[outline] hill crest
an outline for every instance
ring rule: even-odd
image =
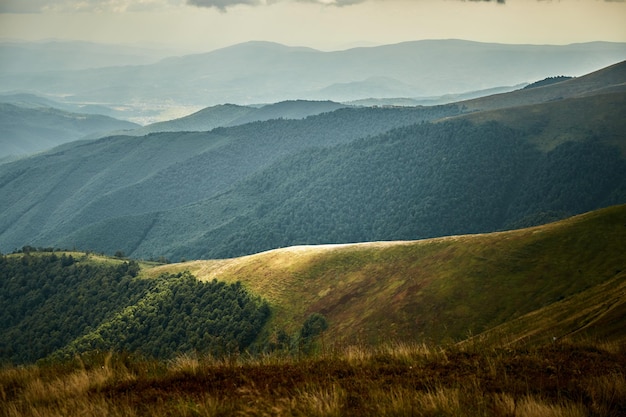
[[[241,281],[247,289],[269,300],[274,312],[268,328],[284,328],[292,332],[313,312],[323,313],[329,320],[328,340],[372,344],[393,340],[441,343],[461,340],[472,334],[479,334],[501,326],[498,335],[513,340],[528,330],[528,323],[521,328],[506,327],[508,323],[566,299],[568,311],[580,311],[578,321],[598,313],[596,307],[581,308],[580,301],[600,300],[602,291],[612,291],[617,282],[626,280],[623,252],[626,239],[626,204],[600,210],[542,226],[497,233],[452,236],[415,241],[375,242],[335,245],[292,246],[238,258],[190,262],[159,266],[144,272],[150,276],[187,270],[202,280]],[[567,336],[571,322],[560,325],[552,323],[534,336],[533,340]],[[624,340],[626,332],[613,335],[616,340]],[[623,294],[613,302],[626,304]],[[581,295],[590,288],[595,297]]]
[[[462,101],[458,103],[469,112],[484,111],[557,101],[569,98],[576,98],[605,93],[620,92],[626,91],[626,61],[622,61],[582,76],[573,78],[560,82],[528,89],[524,88],[520,90]]]

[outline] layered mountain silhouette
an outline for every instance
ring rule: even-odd
[[[228,103],[245,104],[268,103],[299,99],[345,101],[382,97],[431,97],[534,82],[550,76],[579,76],[626,59],[626,44],[598,42],[560,46],[491,44],[457,40],[423,40],[375,47],[355,48],[342,51],[324,52],[308,48],[286,46],[268,42],[248,42],[206,53],[167,58],[156,63],[140,65],[122,65],[70,70],[46,71],[46,66],[56,68],[43,53],[42,61],[35,65],[32,61],[28,71],[0,71],[0,91],[30,92],[58,97],[73,103],[99,103],[110,107],[133,106],[135,110],[146,107],[195,106],[203,107]]]

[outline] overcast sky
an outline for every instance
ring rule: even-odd
[[[250,40],[267,40],[294,46],[307,46],[324,50],[344,49],[353,46],[387,44],[411,40],[453,38],[504,43],[562,44],[600,40],[626,42],[626,2],[598,0],[522,0],[490,1],[434,0],[0,0],[0,39],[40,40],[45,39],[70,39],[114,43],[153,43],[191,50],[210,50]]]

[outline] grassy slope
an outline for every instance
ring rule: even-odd
[[[498,94],[460,102],[458,104],[464,107],[465,111],[484,111],[542,103],[561,100],[567,98],[579,97],[612,92],[623,92],[626,88],[624,81],[626,74],[626,60],[583,76],[558,83],[530,89],[524,89],[508,93]]]
[[[578,216],[561,222],[527,229],[489,234],[448,237],[411,242],[395,242],[329,246],[291,247],[239,258],[167,265],[145,270],[147,275],[188,270],[201,279],[241,280],[249,289],[269,300],[275,312],[267,330],[271,332],[280,327],[295,332],[310,313],[320,312],[328,318],[330,325],[326,338],[330,342],[376,344],[383,341],[396,340],[439,343],[460,340],[551,305],[562,310],[563,317],[571,316],[571,324],[590,323],[586,330],[590,334],[605,335],[606,329],[594,329],[593,322],[600,326],[611,325],[614,340],[625,340],[626,331],[611,324],[624,316],[623,295],[616,288],[623,288],[625,278],[626,206],[618,206]],[[513,333],[512,338],[525,333],[534,322],[531,318],[525,326],[501,328],[502,332]],[[546,330],[550,336],[561,337],[575,330],[564,324]],[[613,295],[615,308],[598,317],[605,301],[603,291]]]
[[[622,116],[626,111],[626,92],[615,92],[587,97],[572,98],[545,103],[473,113],[456,117],[469,120],[475,123],[483,123],[489,121],[497,121],[509,127],[520,130],[526,133],[529,141],[542,151],[547,152],[568,141],[581,141],[588,140],[591,132],[602,144],[619,147],[626,156],[626,142],[623,135],[626,130],[626,119]]]
[[[612,278],[573,296],[531,312],[519,318],[506,322],[471,339],[473,341],[478,340],[487,345],[507,345],[520,343],[527,344],[540,344],[557,340],[577,341],[582,340],[601,341],[611,343],[624,343],[624,331],[623,326],[626,315],[626,270],[618,273]]]

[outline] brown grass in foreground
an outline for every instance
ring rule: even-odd
[[[556,416],[626,416],[626,352],[623,348],[588,344],[557,344],[536,348],[481,349],[476,346],[437,348],[403,344],[371,350],[350,347],[315,357],[295,358],[278,354],[250,358],[236,357],[221,360],[183,356],[167,363],[140,359],[124,354],[90,355],[67,362],[19,368],[9,366],[0,371],[0,416],[227,416],[231,415],[360,416]]]

